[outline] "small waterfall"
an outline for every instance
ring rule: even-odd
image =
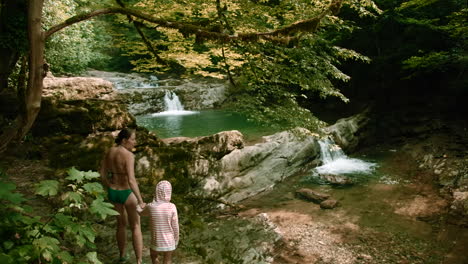
[[[165,111],[183,111],[184,109],[180,101],[178,96],[173,92],[169,91],[166,91],[164,98],[165,107]]]
[[[320,174],[332,174],[339,175],[337,174],[360,173],[371,173],[376,166],[376,163],[367,162],[359,159],[353,158],[349,158],[342,150],[339,146],[334,143],[331,139],[327,138],[318,142],[320,146],[321,156],[321,160],[323,161],[323,165],[314,169],[314,171]]]
[[[164,99],[165,107],[165,111],[157,113],[153,113],[152,116],[175,116],[190,115],[199,113],[200,112],[192,111],[186,111],[180,101],[178,96],[173,92],[172,92],[168,90],[165,93]]]
[[[338,159],[346,157],[346,156],[340,147],[334,143],[331,139],[327,138],[325,140],[321,140],[318,142],[320,146],[321,158],[321,159],[325,165],[326,164]]]

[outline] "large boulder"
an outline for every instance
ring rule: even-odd
[[[105,99],[110,100],[115,99],[116,94],[113,91],[113,86],[111,82],[99,78],[85,77],[50,77],[52,76],[44,78],[43,98],[61,101],[95,99]]]
[[[264,138],[264,142],[251,146],[244,146],[242,133],[235,131],[226,131],[206,137],[188,138],[181,137],[162,140],[160,145],[147,148],[138,155],[136,161],[136,173],[144,176],[154,183],[162,178],[171,179],[180,183],[182,181],[193,186],[197,186],[197,192],[201,195],[215,197],[221,197],[228,202],[237,202],[272,187],[298,171],[306,164],[316,159],[319,154],[319,149],[316,136],[304,129],[282,132]]]
[[[42,103],[40,112],[34,125],[32,131],[35,136],[47,136],[53,134],[80,134],[85,135],[99,131],[111,131],[121,129],[128,126],[133,127],[137,125],[134,117],[128,113],[126,105],[117,99],[116,95],[113,91],[112,83],[98,78],[86,78],[82,77],[60,78],[48,77],[44,79],[44,86]]]
[[[221,159],[220,164],[221,169],[219,174],[210,176],[204,180],[204,191],[211,193],[222,193],[225,200],[231,202],[237,202],[271,188],[277,183],[282,181],[299,171],[306,164],[316,159],[320,152],[316,135],[305,129],[298,129],[294,131],[285,131],[269,136],[264,137],[264,142],[251,146],[235,150]]]
[[[369,110],[366,110],[363,112],[347,118],[340,119],[334,124],[325,128],[324,127],[324,131],[331,136],[336,144],[340,146],[343,150],[351,151],[355,150],[359,143],[363,139],[367,136],[363,128],[368,124],[370,120],[369,115]]]

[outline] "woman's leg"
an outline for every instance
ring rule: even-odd
[[[172,262],[172,255],[173,251],[166,251],[168,252],[164,252],[162,253],[164,257],[164,262],[162,263],[167,264],[171,264]]]
[[[116,237],[120,255],[120,258],[123,258],[125,256],[126,242],[126,235],[127,217],[126,210],[123,204],[114,203],[114,207],[119,213],[119,215],[117,215],[117,226]]]
[[[132,233],[133,243],[135,254],[137,260],[137,264],[140,264],[142,259],[142,251],[143,243],[140,222],[140,217],[137,211],[137,200],[134,194],[132,192],[125,203],[125,207],[128,215],[128,218]]]
[[[150,254],[152,262],[152,264],[158,264],[160,263],[158,259],[158,253],[152,249],[150,249]]]

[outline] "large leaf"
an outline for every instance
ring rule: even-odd
[[[81,193],[77,192],[72,192],[72,191],[64,194],[62,198],[66,203],[70,203],[79,204],[81,203],[83,199],[83,195]]]
[[[91,171],[86,172],[82,173],[84,174],[84,178],[88,180],[95,179],[100,177],[100,174],[97,172]]]
[[[113,209],[113,205],[109,203],[105,202],[104,202],[103,198],[100,197],[95,200],[92,203],[90,207],[90,212],[91,212],[99,216],[103,219],[110,215],[119,215],[119,213]]]
[[[34,240],[33,243],[34,248],[37,250],[46,261],[50,262],[57,253],[58,253],[59,249],[59,242],[56,238],[50,237],[45,236]]]
[[[94,230],[89,226],[82,225],[80,229],[79,230],[79,234],[87,239],[88,241],[93,242],[94,242],[96,234],[96,231]]]
[[[68,177],[66,177],[67,180],[76,181],[78,183],[79,183],[83,182],[84,178],[84,172],[78,170],[73,167],[68,170]]]
[[[16,185],[12,183],[8,183],[6,182],[0,181],[0,200],[6,200],[14,204],[18,204],[25,200],[22,196],[21,194],[15,193],[12,191],[16,189]]]
[[[100,194],[104,193],[104,190],[101,184],[96,182],[92,182],[94,183],[87,183],[83,185],[83,189],[90,194],[94,195],[96,197]]]
[[[36,194],[44,196],[53,196],[57,194],[59,186],[59,182],[55,180],[46,180],[39,182],[36,186]]]

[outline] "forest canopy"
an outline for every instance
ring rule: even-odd
[[[313,1],[298,0],[278,1],[273,0],[201,1],[165,1],[109,0],[103,1],[73,0],[34,2],[20,1],[2,1],[1,9],[0,52],[7,55],[0,68],[0,92],[16,94],[19,108],[14,111],[24,116],[20,131],[14,137],[19,139],[27,132],[36,115],[27,108],[37,108],[41,88],[39,82],[32,84],[30,60],[31,48],[39,47],[44,42],[44,65],[55,75],[74,75],[90,68],[112,71],[131,71],[156,74],[176,74],[182,78],[195,75],[229,79],[232,85],[231,97],[227,106],[241,112],[248,113],[249,117],[266,123],[288,127],[300,126],[314,129],[324,124],[314,117],[309,107],[314,100],[335,97],[346,103],[349,99],[344,93],[351,77],[363,80],[369,75],[368,85],[387,77],[393,81],[418,79],[434,72],[457,72],[454,85],[459,87],[467,81],[463,74],[466,70],[466,7],[461,0],[441,1],[430,0],[394,1],[347,0]],[[33,42],[26,35],[32,31],[26,19],[32,8],[40,6],[42,40]],[[365,68],[359,66],[346,71],[349,62],[372,63],[374,72],[355,72]],[[2,127],[13,122],[15,114],[3,113]],[[20,102],[33,91],[35,95],[31,101]],[[435,33],[439,38],[431,38]]]

